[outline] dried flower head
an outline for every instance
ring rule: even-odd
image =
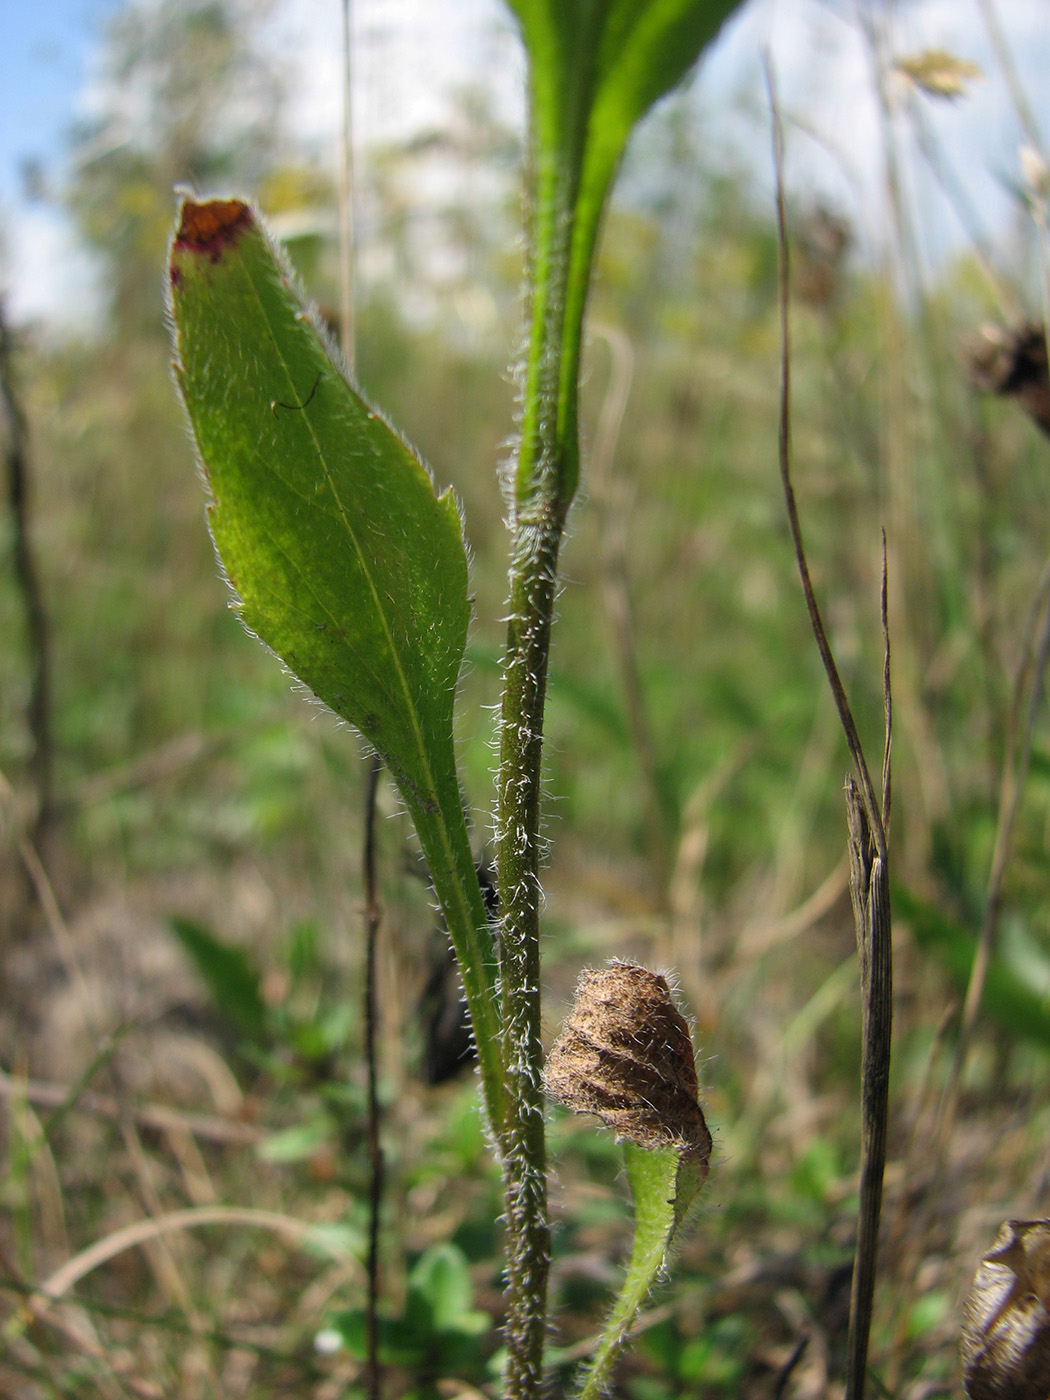
[[[1036,322],[1023,322],[1009,329],[992,324],[983,326],[963,347],[963,359],[969,377],[980,390],[1015,399],[1045,433],[1050,434],[1050,382],[1047,370],[1047,338],[1044,326]]]
[[[1008,1220],[1002,1225],[991,1250],[983,1256],[964,1307],[960,1349],[966,1394],[974,1400],[1044,1400],[1050,1393],[1050,1219],[1030,1221]]]
[[[673,1146],[706,1168],[713,1142],[698,1101],[698,1086],[692,1042],[686,1021],[674,1003],[666,978],[634,963],[617,960],[604,969],[586,970],[579,979],[574,1006],[546,1062],[545,1083],[548,1094],[578,1113],[595,1113],[620,1136],[646,1148]]]
[[[943,49],[928,49],[919,53],[899,58],[894,65],[895,71],[926,95],[935,98],[953,100],[968,94],[971,84],[982,77],[980,66]]]

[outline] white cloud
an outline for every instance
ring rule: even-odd
[[[60,211],[40,206],[25,206],[5,222],[3,266],[0,275],[6,309],[13,324],[37,322],[62,335],[84,335],[97,325],[103,302],[97,263],[78,240],[69,219]]]
[[[932,266],[970,237],[919,144],[917,122],[925,126],[933,152],[957,183],[984,236],[1001,236],[1017,209],[1005,184],[1017,174],[1021,126],[978,6],[953,0],[923,0],[868,8],[877,19],[883,64],[937,47],[978,64],[983,72],[964,97],[952,102],[927,98],[890,81],[888,124],[881,111],[876,82],[877,61],[857,21],[858,7],[834,0],[754,0],[727,31],[701,75],[699,97],[709,113],[721,95],[746,94],[743,106],[750,120],[737,117],[729,122],[729,135],[763,188],[771,183],[768,126],[760,63],[761,51],[770,53],[787,130],[787,177],[790,189],[828,196],[850,218],[869,253],[886,245],[889,225],[885,151],[888,136],[895,145],[905,200]],[[1043,75],[1050,66],[1050,29],[1046,5],[1027,0],[996,0],[997,11],[1027,96],[1045,125],[1050,111]]]
[[[707,133],[768,192],[771,180],[769,129],[760,59],[763,48],[772,58],[788,130],[788,180],[792,191],[830,199],[854,224],[862,249],[885,246],[887,222],[883,152],[884,125],[873,85],[871,59],[850,0],[752,0],[729,24],[705,62],[696,90]],[[367,188],[369,147],[453,128],[456,92],[472,85],[488,93],[499,117],[520,128],[524,120],[524,64],[511,19],[501,0],[354,0],[353,108],[359,182]],[[936,145],[944,154],[987,233],[1002,233],[1014,208],[1004,184],[1019,175],[1020,126],[977,5],[956,0],[913,0],[869,9],[884,24],[891,57],[941,46],[980,64],[985,76],[967,97],[953,104],[914,99]],[[292,78],[286,116],[290,132],[334,166],[341,121],[341,5],[335,0],[274,0],[263,42],[286,66]],[[97,287],[59,214],[18,205],[7,212],[7,282],[13,314],[60,319],[66,325],[83,325],[98,306]],[[926,258],[933,265],[967,237],[915,143],[913,118],[902,107],[894,119],[906,195],[927,241]],[[1050,128],[1050,96],[1042,77],[1050,68],[1050,36],[1046,0],[995,0],[1025,88],[1045,129]],[[92,96],[89,84],[78,103],[82,112]]]
[[[364,145],[402,140],[448,121],[451,95],[468,85],[482,86],[494,95],[500,116],[520,123],[524,118],[524,66],[510,14],[498,0],[356,0],[352,7],[353,118],[356,138]],[[269,27],[268,42],[287,58],[297,76],[289,109],[291,130],[324,146],[334,146],[340,130],[343,62],[341,6],[330,0],[285,0],[277,6]]]

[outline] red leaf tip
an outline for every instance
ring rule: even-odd
[[[239,200],[213,200],[198,204],[187,199],[182,206],[179,226],[175,240],[175,248],[209,256],[213,262],[217,260],[226,246],[235,242],[239,235],[250,227],[253,221],[251,207]]]

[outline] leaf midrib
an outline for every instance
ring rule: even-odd
[[[381,623],[397,678],[405,701],[412,728],[412,735],[428,795],[440,806],[438,791],[427,754],[425,739],[415,701],[394,640],[394,635],[367,556],[349,519],[346,508],[338,492],[331,468],[310,414],[304,408],[304,421],[341,523],[351,543]],[[240,270],[267,330],[277,360],[286,376],[289,391],[293,398],[298,391],[292,377],[290,366],[282,350],[263,296],[246,258],[242,258]],[[319,597],[319,603],[330,617],[341,638],[349,645],[341,623]],[[338,369],[321,345],[327,365],[338,374]],[[339,375],[344,387],[352,392]]]
[[[424,829],[436,830],[447,869],[456,873],[455,887],[462,929],[478,932],[463,882],[464,874],[455,855],[448,826],[448,815],[430,765],[419,715],[396,647],[388,618],[365,554],[349,519],[315,428],[307,412],[305,421],[340,521],[346,531],[361,567],[386,637],[395,671],[405,699],[424,784],[424,800],[409,787],[401,795],[413,812],[422,838]],[[297,392],[288,361],[283,353],[263,296],[247,259],[242,256],[240,272],[263,322],[293,398]],[[353,392],[319,340],[327,367],[336,374],[338,386]],[[341,624],[329,607],[318,599],[324,611],[330,616],[339,636],[346,640]],[[451,733],[437,740],[452,745]],[[257,243],[261,237],[256,228],[254,236]],[[404,772],[404,765],[398,762],[396,767]],[[462,809],[456,808],[462,822]],[[436,814],[437,821],[427,819]],[[306,502],[315,508],[317,502]]]

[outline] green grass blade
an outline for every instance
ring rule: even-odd
[[[982,1014],[998,1025],[1009,1035],[1024,1039],[1044,1050],[1050,1049],[1050,1004],[1040,990],[1032,985],[1000,955],[994,954],[988,967],[982,1001]],[[893,891],[894,908],[899,917],[908,924],[918,946],[938,958],[962,994],[967,988],[978,944],[976,936],[943,911],[924,901],[903,886],[895,885]]]
[[[355,391],[304,307],[291,272],[251,207],[235,199],[197,204],[187,199],[181,207],[170,256],[170,298],[178,379],[210,491],[209,524],[244,622],[320,700],[359,729],[385,762],[415,822],[458,953],[475,1029],[491,1115],[498,1121],[501,1074],[494,997],[494,950],[471,856],[457,779],[452,729],[454,697],[465,646],[470,612],[467,563],[459,516],[451,491],[437,496],[426,468],[376,410]]]
[[[625,1141],[625,1164],[634,1204],[635,1224],[631,1255],[623,1285],[608,1318],[580,1392],[580,1400],[595,1400],[608,1393],[612,1370],[626,1343],[639,1310],[658,1280],[679,1229],[694,1204],[707,1174],[706,1167],[673,1147],[647,1149]]]

